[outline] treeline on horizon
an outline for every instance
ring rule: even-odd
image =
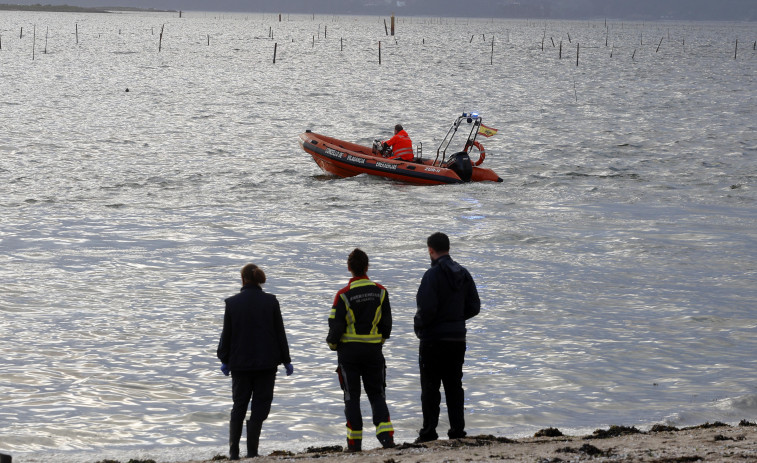
[[[0,4],[0,10],[9,11],[30,11],[53,12],[74,12],[97,13],[105,13],[119,11],[149,11],[158,12],[175,11],[173,10],[160,10],[152,8],[124,7],[88,7],[74,6],[66,4],[59,5],[43,4],[22,5],[16,4]]]

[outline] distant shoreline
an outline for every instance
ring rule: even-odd
[[[118,6],[108,7],[81,7],[66,5],[42,5],[38,4],[32,5],[0,4],[0,11],[21,11],[44,12],[67,12],[90,13],[134,12],[158,12],[162,13],[179,12],[176,10],[164,10],[149,8],[149,9],[133,7],[122,7]]]

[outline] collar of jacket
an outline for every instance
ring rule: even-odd
[[[250,290],[262,290],[262,288],[258,285],[254,283],[249,283],[251,284],[244,285],[241,289],[241,291]]]
[[[355,281],[363,279],[369,280],[369,277],[366,275],[362,275],[364,276],[353,277],[349,280],[348,284],[350,284],[354,282]]]
[[[441,256],[437,259],[436,260],[432,260],[431,265],[433,267],[437,266],[438,265],[443,261],[449,259],[451,259],[451,256],[448,254],[444,254],[446,255]]]

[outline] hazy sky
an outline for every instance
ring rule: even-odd
[[[290,0],[60,0],[0,0],[0,3],[33,4],[64,4],[89,7],[122,6],[191,11],[208,11],[339,14],[384,14],[459,17],[464,16],[487,17],[576,18],[671,19],[724,20],[757,21],[757,0],[503,0]]]

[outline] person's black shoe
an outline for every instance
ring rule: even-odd
[[[377,437],[383,448],[387,449],[388,448],[392,448],[396,447],[392,434],[389,432],[383,432],[379,434],[378,433]]]
[[[430,434],[423,434],[419,433],[419,435],[414,442],[417,444],[422,443],[438,440],[438,436],[436,433]]]
[[[467,436],[467,432],[463,431],[457,431],[455,432],[451,431],[449,432],[448,433],[448,437],[451,439],[459,439],[463,438]]]
[[[353,440],[348,439],[348,445],[345,451],[348,452],[352,453],[361,452],[362,450],[362,440],[360,439],[351,439]]]

